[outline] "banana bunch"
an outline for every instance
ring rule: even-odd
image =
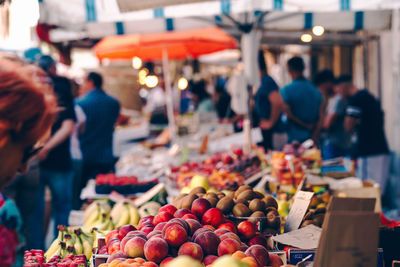
[[[90,204],[85,211],[84,216],[84,229],[90,232],[92,228],[96,228],[102,230],[111,230],[115,227],[114,226],[110,217],[111,206],[104,200],[98,200]]]
[[[133,225],[136,227],[139,223],[140,217],[138,210],[130,201],[120,201],[122,202],[117,202],[112,209],[110,213],[110,218],[111,216],[115,228],[128,224]]]
[[[45,254],[46,259],[49,260],[55,256],[59,256],[62,258],[70,254],[77,255],[84,254],[89,260],[92,255],[92,251],[93,247],[94,239],[93,235],[90,233],[86,233],[79,228],[75,229],[62,226],[58,226],[59,232],[57,238],[53,242]]]

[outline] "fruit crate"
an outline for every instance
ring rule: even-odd
[[[108,254],[100,254],[98,253],[100,249],[101,248],[106,245],[105,238],[103,237],[101,237],[97,239],[98,248],[95,248],[95,251],[93,255],[93,265],[94,267],[98,267],[101,264],[106,263],[109,256]]]

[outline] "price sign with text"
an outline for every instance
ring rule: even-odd
[[[287,218],[285,226],[285,232],[289,232],[298,229],[307,211],[309,205],[314,194],[313,192],[298,191],[294,197],[294,201]]]

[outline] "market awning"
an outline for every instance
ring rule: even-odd
[[[209,0],[150,0],[152,1],[144,0],[137,0],[133,1],[129,0],[116,0],[119,8],[121,12],[128,12],[147,9],[158,8],[173,5],[186,4],[189,2],[202,2],[211,1]]]
[[[201,55],[207,54],[226,49],[232,49],[237,47],[236,40],[231,36],[220,29],[215,27],[202,29],[185,31],[178,31],[154,34],[141,34],[114,36],[106,37],[94,47],[95,54],[100,60],[105,58],[110,59],[130,59],[136,56],[144,60],[151,60],[162,59],[164,50],[167,51],[169,59],[184,59],[189,57],[196,58]]]

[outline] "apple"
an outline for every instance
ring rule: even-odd
[[[244,221],[240,223],[239,223],[237,228],[240,236],[248,240],[254,237],[256,233],[256,228],[254,224],[252,222],[248,221]]]
[[[147,241],[144,247],[144,253],[147,260],[152,261],[156,263],[160,263],[163,259],[165,259],[168,254],[168,243],[164,239],[158,238],[153,237],[153,238]]]
[[[211,208],[211,206],[210,202],[206,199],[202,198],[197,198],[199,199],[194,200],[191,207],[191,213],[201,219],[203,215],[207,210]]]
[[[222,240],[219,245],[218,248],[218,256],[222,256],[226,254],[232,254],[235,252],[240,250],[240,242],[237,241],[237,240],[229,238],[225,238],[227,239]]]
[[[216,228],[224,222],[225,218],[221,211],[219,209],[215,208],[211,208],[205,212],[202,218],[202,223],[206,225],[211,225]]]
[[[198,244],[191,242],[187,242],[183,244],[182,245],[179,249],[178,254],[179,256],[184,255],[186,255],[192,257],[192,258],[201,262],[204,256],[202,248]]]

